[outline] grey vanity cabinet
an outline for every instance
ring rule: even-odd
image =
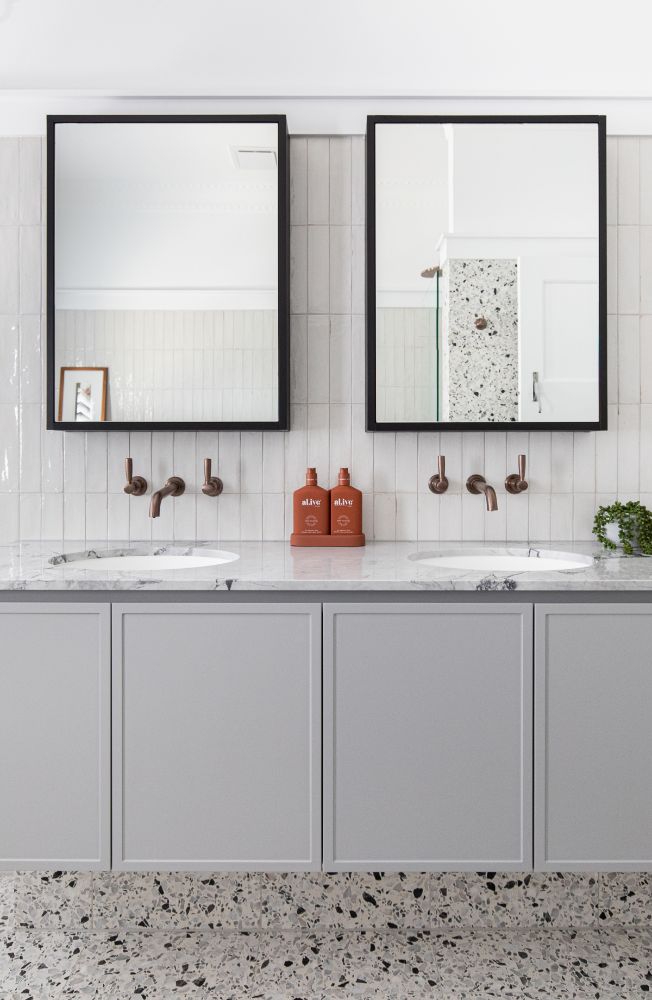
[[[113,867],[118,869],[319,870],[321,861],[321,605],[255,603],[251,604],[145,604],[113,605]]]
[[[647,604],[600,604],[538,605],[536,609],[535,742],[535,867],[540,870],[652,870],[652,608]]]
[[[108,604],[25,603],[0,602],[0,870],[74,869],[79,870],[108,869],[110,865],[110,608]]]
[[[525,870],[532,864],[532,631],[532,605],[426,604],[333,604],[324,606],[324,867],[328,870]]]

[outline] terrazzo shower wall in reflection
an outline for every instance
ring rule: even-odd
[[[70,538],[286,539],[289,534],[291,493],[303,480],[307,464],[318,466],[321,481],[332,484],[341,465],[350,465],[354,483],[364,491],[365,530],[369,539],[589,539],[596,505],[616,498],[639,498],[652,507],[652,138],[613,138],[608,141],[609,432],[596,434],[559,432],[443,434],[366,434],[364,428],[364,137],[292,137],[291,142],[291,300],[292,322],[291,431],[287,433],[61,433],[43,431],[43,149],[40,139],[0,138],[0,539]],[[131,452],[137,471],[158,487],[173,471],[187,479],[184,501],[163,507],[161,518],[151,525],[145,498],[130,499],[122,493],[123,459]],[[488,515],[479,499],[462,491],[469,472],[482,472],[498,489],[499,511]],[[505,474],[516,470],[516,455],[527,452],[530,491],[514,498],[503,493]],[[203,457],[212,456],[226,489],[217,502],[200,494]],[[440,449],[446,454],[450,490],[439,498],[426,489]]]

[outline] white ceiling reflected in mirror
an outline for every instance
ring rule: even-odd
[[[49,239],[48,268],[49,424],[70,429],[75,409],[61,403],[61,373],[69,369],[103,368],[107,373],[103,428],[193,426],[283,428],[287,427],[288,281],[287,129],[282,116],[240,118],[144,118],[140,117],[49,119],[48,127]]]
[[[509,427],[598,429],[606,423],[605,118],[454,118],[369,118],[367,135],[368,177],[367,233],[368,271],[368,429]]]

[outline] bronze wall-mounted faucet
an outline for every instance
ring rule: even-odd
[[[176,476],[171,476],[163,487],[152,494],[150,503],[149,516],[153,518],[159,517],[161,504],[162,499],[168,496],[179,497],[185,492],[185,484],[184,480]]]
[[[445,455],[438,455],[438,473],[430,477],[428,485],[430,492],[437,494],[442,494],[448,490],[449,482],[445,475]]]
[[[137,475],[133,476],[133,461],[131,457],[125,458],[125,473],[127,482],[124,488],[124,492],[129,495],[138,497],[143,495],[147,489],[147,482],[144,477]]]
[[[484,493],[487,511],[492,512],[498,509],[497,499],[495,489],[487,483],[485,478],[481,475],[477,474],[473,474],[467,479],[466,486],[469,493],[476,494]]]
[[[505,488],[508,493],[515,495],[528,490],[528,483],[525,478],[526,464],[526,458],[525,454],[518,454],[518,473],[508,475],[505,481]]]
[[[212,497],[217,497],[223,492],[223,483],[220,478],[211,474],[212,470],[212,461],[209,457],[204,460],[204,483],[202,487],[202,493],[207,496]]]

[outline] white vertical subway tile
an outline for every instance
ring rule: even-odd
[[[108,537],[108,511],[107,494],[93,493],[86,492],[86,499],[85,523],[86,539],[89,540],[102,541]]]
[[[261,493],[263,486],[263,445],[262,432],[256,431],[247,431],[241,433],[241,493]]]
[[[42,235],[40,226],[24,226],[20,228],[19,247],[20,259],[19,296],[20,310],[21,314],[32,314],[41,315],[41,273]]]
[[[291,137],[290,142],[290,219],[293,225],[305,225],[308,221],[308,177],[307,140],[302,137]]]
[[[438,540],[440,535],[440,505],[441,496],[429,492],[418,492],[417,497],[417,539],[421,541]]]
[[[307,408],[307,446],[308,466],[316,468],[318,477],[318,481],[321,486],[328,488],[328,479],[330,471],[330,440],[329,417],[329,403],[322,404],[309,404]],[[305,481],[305,471],[298,485],[303,485]]]
[[[395,471],[396,465],[396,434],[391,432],[374,433],[374,493],[385,493],[394,492],[396,485]]]
[[[551,433],[551,489],[553,493],[573,493],[573,468],[574,462],[573,433],[565,431],[556,431]]]
[[[20,495],[19,512],[20,534],[21,540],[37,541],[42,537],[41,514],[41,493],[28,493],[22,492]]]
[[[300,310],[313,314],[328,314],[330,310],[330,248],[329,227],[324,225],[313,225],[308,227],[307,250],[308,272],[307,270],[308,290],[307,309]]]
[[[573,505],[573,539],[576,541],[588,541],[593,539],[592,530],[593,522],[596,510],[596,499],[595,494],[575,494]]]
[[[262,482],[262,490],[266,493],[282,493],[284,489],[285,475],[285,469],[284,464],[285,460],[284,435],[277,432],[264,432],[263,437]]]
[[[19,139],[12,137],[1,137],[0,142],[0,226],[13,225],[19,222],[20,158]]]
[[[639,403],[641,399],[641,379],[639,374],[640,358],[640,344],[639,321],[638,316],[620,316],[618,320],[618,403]]]
[[[85,450],[86,464],[86,492],[95,493],[107,493],[108,443],[109,434],[98,431],[86,434],[86,446]]]
[[[362,526],[363,533],[365,533],[366,540],[375,540],[374,527],[374,495],[370,493],[368,494],[363,494],[362,511],[363,515]]]
[[[573,536],[573,498],[572,494],[558,494],[552,493],[550,499],[550,538],[555,541],[564,540],[572,540]]]
[[[351,237],[351,308],[354,315],[362,315],[365,311],[366,276],[366,244],[365,229],[363,225],[352,226]]]
[[[240,433],[232,431],[219,431],[220,476],[224,485],[224,494],[239,494],[241,487],[241,462]]]
[[[30,403],[20,407],[19,414],[20,438],[20,456],[19,489],[24,492],[41,492],[41,418],[42,410],[39,403]]]
[[[530,436],[526,467],[526,478],[532,493],[544,494],[551,493],[552,448],[552,440],[550,432],[533,432]],[[516,472],[517,468],[512,471]]]
[[[595,488],[598,493],[609,492],[617,493],[618,483],[618,407],[614,405],[608,405],[608,430],[596,434],[596,465]]]
[[[640,264],[637,259],[637,265],[640,269],[640,313],[645,314],[652,313],[652,226],[643,226],[640,230]],[[630,312],[639,312],[638,302],[636,309],[626,310]]]
[[[162,502],[160,518],[149,518],[149,502],[145,496],[138,497],[128,496],[129,506],[129,540],[134,541],[149,541],[153,538],[157,540],[169,540],[173,538],[173,515],[172,504],[176,501],[169,496]]]
[[[173,525],[174,539],[180,541],[194,541],[196,537],[196,494],[188,492],[177,498],[170,498],[167,502],[171,503],[171,508],[173,515]],[[211,498],[215,501],[218,498]]]
[[[505,432],[494,432],[484,433],[484,474],[488,482],[493,485],[497,492],[504,492],[504,483],[507,475],[506,450],[507,437]]]
[[[353,225],[364,226],[366,214],[365,199],[366,145],[364,136],[352,136],[351,194],[351,221]]]
[[[635,499],[639,491],[639,453],[640,431],[640,407],[633,405],[619,406],[618,419],[618,497]]]
[[[127,494],[111,493],[107,493],[107,538],[112,541],[125,541],[129,539],[129,498]]]
[[[616,225],[618,221],[618,143],[619,141],[617,137],[608,137],[607,142],[607,170],[606,174],[607,188],[607,221],[608,225]]]
[[[529,496],[528,511],[528,534],[529,540],[536,541],[549,541],[551,536],[551,501],[550,494],[540,494],[534,493]]]
[[[462,438],[462,452],[463,474],[464,483],[471,474],[485,475],[484,434],[481,432],[465,432]]]
[[[329,417],[329,440],[330,472],[328,484],[329,488],[336,485],[339,469],[346,466],[351,471],[352,463],[352,416],[351,405],[347,403],[331,403]]]
[[[20,317],[20,398],[22,403],[36,403],[40,405],[43,397],[42,382],[42,358],[44,351],[41,339],[41,317],[37,315]]]
[[[43,493],[42,499],[41,524],[42,538],[46,540],[63,540],[63,493]]]
[[[186,493],[193,493],[200,489],[203,482],[203,462],[201,472],[199,471],[196,450],[197,437],[195,432],[187,431],[173,431],[173,440],[174,468],[170,473],[180,477],[184,480]]]
[[[309,315],[307,326],[308,374],[308,403],[329,403],[329,387],[330,377],[329,373],[330,357],[330,324],[329,317],[325,315]]]
[[[647,226],[652,225],[652,136],[646,136],[639,139],[640,145],[639,149],[640,161],[640,225]]]
[[[465,491],[465,484],[470,472],[479,470],[463,471],[462,458],[462,444],[463,436],[461,432],[442,432],[440,436],[440,452],[445,456],[446,474],[449,481],[448,493],[461,493]]]
[[[438,457],[440,449],[440,435],[436,433],[424,432],[418,432],[417,437],[417,481],[416,488],[419,493],[432,495],[429,489],[430,478],[438,472]],[[448,474],[448,468],[445,473]]]
[[[107,435],[107,482],[109,493],[122,493],[126,484],[125,465],[125,459],[129,457],[129,433],[125,431],[117,432],[113,431]],[[133,474],[147,478],[144,470],[140,469],[134,464]],[[148,481],[148,486],[151,490],[152,484]]]
[[[264,493],[262,496],[262,538],[266,541],[284,541],[286,537],[284,520],[284,495],[281,493]]]
[[[486,509],[485,497],[481,495],[475,495],[465,492],[462,496],[462,539],[465,541],[479,541],[484,540],[484,513]]]
[[[41,409],[41,487],[44,492],[53,493],[63,491],[63,447],[64,433],[45,429],[45,417],[44,408]]]
[[[619,226],[618,230],[617,297],[617,312],[621,315],[638,313],[640,301],[639,228],[635,226]],[[648,241],[646,236],[644,242],[647,249]],[[647,311],[652,313],[652,305]]]
[[[403,432],[396,435],[395,461],[396,483],[396,489],[397,493],[405,492],[409,493],[416,492],[419,486],[417,475],[418,469],[418,438],[415,432]]]
[[[307,450],[307,415],[308,409],[306,405],[295,406],[291,407],[291,430],[283,435],[285,446],[285,492],[291,495],[294,491],[305,483],[305,475],[308,461]]]
[[[18,227],[0,226],[0,314],[6,314],[17,315],[19,311],[19,232]]]
[[[641,493],[652,493],[652,404],[641,404],[640,413],[640,444],[639,455],[640,475],[639,488]],[[609,491],[618,492],[617,477],[613,477],[609,482]],[[616,459],[614,455],[614,465],[616,465]],[[604,489],[601,485],[600,492]]]
[[[358,403],[352,405],[351,410],[352,417],[351,421],[352,427],[351,466],[352,484],[365,493],[372,494],[374,487],[374,435],[364,431],[364,404]]]
[[[526,492],[518,495],[505,494],[504,500],[506,515],[507,541],[527,541],[529,538],[529,498]]]
[[[221,541],[236,541],[240,540],[240,495],[223,493],[220,499],[220,503],[218,513],[218,539]]]
[[[329,151],[330,158],[329,167],[330,186],[329,199],[329,221],[332,226],[351,224],[351,202],[352,158],[351,139],[348,135],[330,138]]]
[[[329,249],[329,274],[330,280],[329,303],[330,312],[336,314],[350,314],[352,307],[352,232],[350,226],[335,226],[330,228]]]
[[[328,397],[331,403],[351,403],[351,375],[352,371],[351,315],[337,315],[330,318],[330,336],[327,342],[329,346],[329,357],[327,371],[329,375],[329,392]]]
[[[507,525],[506,508],[503,502],[503,496],[498,499],[498,508],[496,511],[488,512],[485,507],[484,514],[484,540],[488,542],[505,542],[507,538]]]
[[[18,318],[11,316],[0,316],[0,371],[3,375],[0,379],[0,404],[18,404],[20,399],[20,334]],[[40,401],[40,393],[37,401]]]
[[[308,307],[308,227],[292,225],[290,235],[290,309],[293,314],[306,314]]]
[[[85,541],[86,536],[85,521],[85,502],[86,498],[84,493],[65,492],[64,497],[63,534],[64,540],[74,540]]]
[[[608,403],[618,403],[618,317],[610,314],[607,318],[607,393]]]
[[[19,220],[22,225],[37,225],[41,223],[41,161],[42,149],[40,137],[25,137],[20,139],[19,159],[20,163],[19,196]],[[0,190],[2,185],[0,181]]]
[[[618,225],[638,225],[640,220],[639,177],[639,139],[635,137],[620,137],[618,141],[618,174],[617,178],[618,200]]]
[[[406,541],[415,540],[418,536],[417,493],[396,493],[396,539],[400,541]]]
[[[307,199],[308,221],[309,225],[327,225],[329,221],[329,189],[330,185],[329,168],[329,138],[320,136],[307,138]]]
[[[81,432],[63,432],[64,442],[64,493],[83,493],[85,489],[85,434]]]
[[[0,493],[0,544],[10,544],[19,540],[19,493]]]
[[[216,431],[200,431],[197,433],[196,448],[196,454],[198,471],[199,489],[203,485],[204,469],[204,459],[210,459],[212,463],[211,470],[211,475],[221,478],[220,471],[219,440],[219,433]]]
[[[652,315],[645,315],[640,317],[640,364],[641,398],[641,403],[652,403]]]
[[[396,495],[393,493],[381,493],[375,492],[374,497],[373,517],[374,519],[374,538],[377,540],[389,541],[394,541],[396,537]]]
[[[574,432],[573,437],[573,489],[575,493],[595,493],[595,434],[590,432]]]
[[[454,541],[462,539],[462,496],[459,494],[454,494],[449,491],[438,497],[439,503],[439,535],[440,541]]]
[[[364,403],[365,399],[366,371],[365,344],[365,323],[364,316],[353,315],[352,320],[352,351],[351,398],[353,403]]]
[[[607,228],[607,309],[609,314],[616,314],[618,311],[618,283],[619,279],[618,260],[618,227],[610,224]]]
[[[196,537],[198,541],[216,541],[218,536],[218,513],[221,497],[213,498],[198,492],[196,499]]]
[[[290,370],[290,398],[293,404],[308,402],[308,348],[307,315],[296,315],[291,317],[291,347]]]

